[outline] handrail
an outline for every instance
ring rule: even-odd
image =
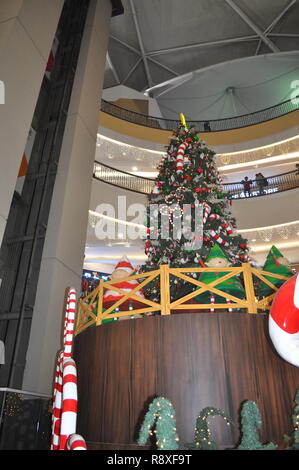
[[[299,109],[299,104],[295,99],[290,99],[285,101],[264,109],[247,114],[241,115],[234,117],[219,119],[194,120],[187,117],[188,121],[196,126],[199,133],[226,131],[254,125],[269,121],[295,111]],[[123,108],[115,104],[102,99],[101,102],[101,111],[116,117],[132,123],[152,128],[170,131],[177,128],[180,124],[179,120],[161,118],[143,114]]]
[[[259,310],[264,311],[270,309],[270,305],[278,288],[269,279],[269,272],[254,268],[248,263],[244,263],[239,267],[211,268],[172,268],[167,265],[162,265],[156,270],[137,274],[113,281],[101,281],[97,287],[85,297],[79,300],[76,320],[75,335],[80,333],[90,326],[101,326],[104,320],[114,320],[132,318],[142,315],[150,315],[155,312],[161,315],[169,315],[176,311],[184,312],[219,309],[232,311],[234,309],[245,310],[250,314],[257,314]],[[236,276],[241,276],[244,288],[244,294],[242,299],[223,291],[219,284]],[[198,287],[188,294],[175,299],[171,299],[170,290],[170,276],[184,281],[192,287]],[[145,288],[149,283],[158,278],[160,285],[160,300],[155,302],[135,294]],[[207,292],[217,295],[224,299],[223,303],[201,303],[193,298]],[[223,276],[217,278],[207,285],[191,275],[195,273],[199,275],[206,272],[215,273],[223,272]],[[270,287],[270,294],[259,299],[254,286],[254,278]],[[140,283],[129,292],[122,290],[117,284],[138,279]],[[118,299],[105,306],[104,295],[106,289],[118,293]],[[272,273],[270,279],[274,278],[285,281],[288,277]]]
[[[99,162],[95,161],[94,168],[93,177],[98,180],[120,188],[132,191],[143,194],[150,194],[153,188],[154,180],[147,178],[131,174],[122,170],[118,170],[107,165]]]
[[[118,170],[105,164],[96,161],[94,167],[94,178],[117,187],[143,194],[151,194],[155,180],[132,174],[122,170]],[[254,179],[251,186],[250,197],[258,197],[288,190],[294,189],[299,187],[299,170],[293,170],[288,172],[278,174],[266,178],[268,184],[262,188],[258,185],[258,180]],[[225,195],[231,199],[244,199],[246,196],[242,182],[233,182],[231,183],[222,183]]]

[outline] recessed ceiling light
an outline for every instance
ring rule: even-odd
[[[253,239],[250,241],[255,242],[256,242],[256,239]]]
[[[133,168],[132,166],[132,171],[138,171],[138,169],[135,165]]]

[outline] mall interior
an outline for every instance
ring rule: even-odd
[[[260,431],[261,443],[271,442],[279,449],[299,445],[298,422],[292,418],[299,381],[299,363],[283,355],[269,332],[271,309],[289,278],[295,283],[299,269],[299,62],[299,0],[24,0],[0,0],[0,352],[0,449],[31,450],[65,448],[67,439],[77,433],[88,450],[149,450],[166,442],[165,449],[182,449],[187,441],[201,449],[204,444],[194,436],[194,426],[199,410],[213,407],[239,423],[242,402],[256,403],[263,421]],[[238,301],[232,292],[218,305],[209,297],[208,308],[190,294],[186,299],[172,298],[169,289],[175,276],[185,285],[193,274],[193,290],[201,288],[208,258],[197,258],[192,265],[170,263],[166,253],[153,259],[145,242],[148,231],[142,208],[148,207],[150,197],[162,195],[161,168],[174,160],[172,183],[179,173],[177,157],[181,151],[187,176],[182,185],[184,191],[193,178],[188,148],[200,152],[198,144],[215,152],[209,164],[221,190],[212,201],[225,200],[235,222],[233,234],[247,239],[246,255],[240,263],[221,264],[223,272],[239,278],[245,295]],[[168,399],[176,414],[176,444],[168,444],[169,435],[138,442],[138,434],[153,398]],[[219,449],[234,448],[239,443],[240,428],[225,425],[221,414],[208,426]],[[293,331],[284,328],[278,344],[287,347],[299,334],[298,286],[294,288]],[[72,343],[71,359],[77,384],[73,393],[64,387],[66,355],[59,361],[56,354]],[[228,247],[231,234],[227,231],[203,232],[210,249]],[[137,286],[146,290],[147,281],[154,282],[154,275],[159,277],[157,298],[142,296],[140,305]],[[270,254],[278,267],[278,257],[284,268],[265,278]],[[256,286],[265,282],[272,291],[258,298]],[[64,410],[64,400],[76,402],[76,409]],[[114,303],[105,304],[105,291],[115,297]],[[209,292],[220,295],[215,281]],[[211,206],[204,220],[212,220]],[[117,284],[114,279],[133,278]],[[189,136],[189,148],[182,135]],[[214,222],[222,218],[215,211]],[[190,134],[196,128],[196,140]]]

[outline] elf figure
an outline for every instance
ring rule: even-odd
[[[283,256],[281,252],[273,245],[270,250],[267,256],[266,261],[264,265],[263,270],[271,273],[283,275],[287,277],[293,277],[294,273],[290,264],[289,260]],[[273,293],[273,289],[262,281],[260,281],[258,288],[258,293],[259,297],[265,297]],[[264,277],[268,280],[274,285],[279,288],[286,280],[265,276]]]
[[[228,258],[216,243],[212,248],[205,263],[206,266],[210,268],[223,268],[231,266],[231,264]],[[241,299],[245,298],[245,292],[243,287],[239,279],[235,276],[223,282],[214,287]],[[217,295],[213,293],[205,292],[204,293],[195,298],[201,303],[223,303],[224,298]],[[208,284],[226,275],[228,273],[223,271],[219,272],[215,271],[216,272],[203,272],[199,279],[203,283]],[[226,299],[227,304],[230,304],[230,299]],[[233,311],[230,307],[228,311]],[[215,311],[211,308],[211,312]]]
[[[119,282],[113,285],[126,293],[132,291],[135,287],[139,285],[138,280],[127,280],[123,281],[122,279],[134,274],[136,272],[126,256],[124,256],[115,267],[115,268],[110,277],[110,280],[113,281],[119,280]],[[108,303],[115,302],[122,298],[124,295],[112,290],[107,289],[104,291],[104,295],[103,302],[104,306]],[[144,299],[144,296],[141,289],[135,292],[135,295],[139,296]]]

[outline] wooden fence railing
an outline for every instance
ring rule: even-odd
[[[269,310],[271,302],[278,288],[264,276],[287,281],[288,277],[253,268],[250,264],[244,263],[239,267],[213,268],[171,268],[167,265],[163,265],[157,270],[131,276],[115,281],[106,281],[101,280],[99,286],[78,302],[78,306],[75,331],[76,336],[90,326],[100,326],[104,320],[116,320],[125,317],[130,318],[142,314],[160,313],[162,315],[169,315],[175,311],[185,312],[199,310],[220,309],[224,310],[231,309],[244,310],[251,314],[256,314],[260,310]],[[175,277],[195,286],[195,290],[186,295],[172,301],[170,294],[170,276]],[[218,288],[218,285],[237,275],[243,283],[245,294],[241,299]],[[155,302],[139,296],[135,293],[144,288],[157,278],[160,285],[160,302]],[[191,303],[192,299],[206,292],[212,293],[230,301],[230,303]],[[205,272],[222,272],[227,273],[210,283],[206,284],[190,276],[191,274]],[[259,299],[255,290],[256,278],[264,283],[271,289],[271,293],[266,297]],[[103,303],[105,288],[114,291],[123,297],[108,306]],[[123,291],[114,284],[138,278],[141,282],[130,292]]]

